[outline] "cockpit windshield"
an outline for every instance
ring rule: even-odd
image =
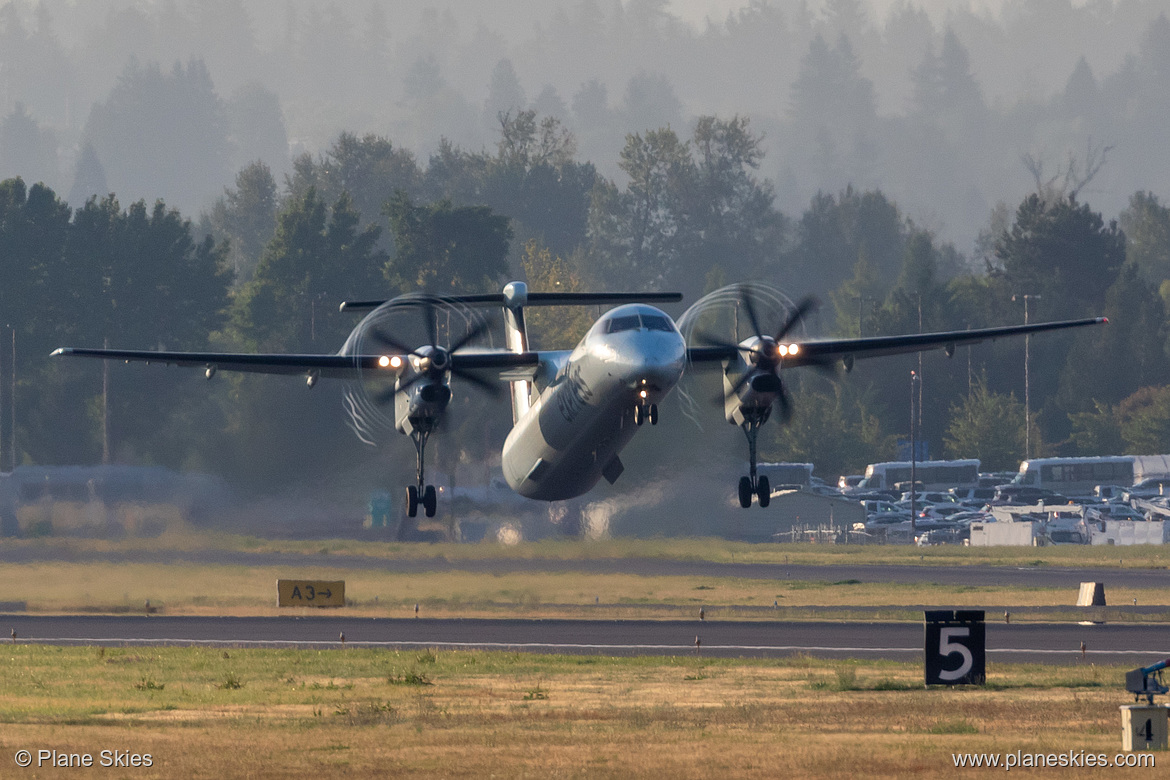
[[[612,317],[607,324],[606,333],[614,333],[635,330],[640,328],[653,331],[674,332],[674,328],[669,319],[662,315],[644,313]]]
[[[667,318],[661,315],[642,314],[641,317],[643,327],[649,330],[671,332],[675,329]]]
[[[608,322],[607,333],[613,333],[634,330],[640,328],[639,316],[635,314],[634,315],[620,316],[612,318]]]

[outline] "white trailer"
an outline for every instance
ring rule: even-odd
[[[973,522],[970,527],[970,546],[977,547],[1004,546],[1039,546],[1044,536],[1041,521],[1019,521],[1017,522]]]
[[[1170,529],[1170,523],[1163,521],[1104,520],[1089,524],[1091,535],[1090,543],[1094,545],[1107,545],[1126,546],[1148,544],[1159,545],[1167,543],[1167,533]]]

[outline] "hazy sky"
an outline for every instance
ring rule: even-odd
[[[671,7],[674,13],[681,18],[700,27],[706,18],[722,21],[728,13],[748,5],[750,0],[671,0]],[[912,0],[911,4],[923,8],[933,17],[937,19],[942,18],[950,6],[960,5],[976,9],[999,9],[1006,0],[972,0],[968,3],[964,0]],[[891,7],[906,0],[868,0],[865,5],[877,9],[878,20],[884,18]],[[818,8],[824,4],[819,0],[809,0],[809,5],[814,8]],[[1084,2],[1073,2],[1078,7]]]

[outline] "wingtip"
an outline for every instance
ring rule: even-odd
[[[1100,317],[1099,320],[1101,324],[1108,324],[1109,322],[1108,318],[1106,317]]]
[[[49,356],[58,356],[65,355],[69,354],[72,350],[71,349],[62,347],[63,348],[58,348],[51,352]]]

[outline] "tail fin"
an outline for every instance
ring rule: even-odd
[[[523,310],[528,301],[527,285],[522,282],[511,282],[503,288],[503,310],[506,344],[507,348],[514,353],[528,352],[528,342]],[[519,380],[511,382],[511,395],[514,425],[531,409],[531,398],[532,382],[525,380]]]

